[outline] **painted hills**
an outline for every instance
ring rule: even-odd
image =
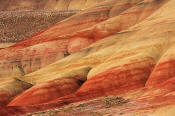
[[[175,85],[175,74],[174,65],[175,57],[174,53],[175,47],[174,31],[175,25],[175,0],[107,0],[76,14],[64,20],[58,22],[54,25],[32,36],[9,47],[4,48],[0,50],[0,115],[4,116],[21,115],[25,115],[74,116],[175,116]]]
[[[35,34],[51,26],[64,19],[69,17],[83,9],[85,9],[89,7],[91,7],[100,2],[105,1],[103,0],[0,0],[0,42],[7,45],[0,45],[0,49],[1,48],[5,46],[9,46],[16,42],[26,39],[26,38]]]

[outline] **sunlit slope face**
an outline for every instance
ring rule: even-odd
[[[1,75],[4,76],[18,76],[27,74],[33,72],[54,62],[65,57],[66,56],[83,48],[91,44],[97,40],[92,37],[91,37],[93,30],[91,33],[91,27],[95,25],[97,25],[105,20],[109,19],[111,17],[109,16],[111,9],[115,6],[121,6],[117,9],[114,9],[111,11],[116,13],[112,13],[114,17],[120,15],[120,13],[125,11],[136,4],[140,2],[142,0],[137,0],[127,1],[129,0],[120,1],[116,2],[116,0],[112,0],[110,1],[106,1],[97,5],[92,8],[88,9],[73,16],[67,19],[57,23],[57,24],[37,34],[6,49],[0,50],[1,67],[5,67],[3,71],[1,69]],[[85,33],[90,29],[90,33]],[[85,37],[81,37],[84,36],[85,34]],[[99,38],[102,39],[104,38]],[[11,67],[13,68],[8,68]]]
[[[147,78],[146,88],[140,93],[136,93],[137,97],[135,97],[136,103],[127,105],[128,111],[126,108],[123,112],[121,107],[118,112],[113,111],[116,116],[118,116],[122,113],[127,116],[139,116],[143,115],[164,116],[169,116],[174,115],[174,110],[173,112],[174,106],[174,77],[173,62],[174,57],[173,53],[174,47],[174,30],[173,32],[174,24],[174,19],[175,17],[171,14],[175,12],[173,4],[175,1],[171,0],[165,5],[146,20],[130,29],[141,30],[135,34],[130,38],[138,38],[144,40],[142,48],[149,48],[143,46],[147,44],[151,45],[151,43],[156,42],[155,40],[159,41],[158,43],[163,45],[156,45],[157,50],[152,48],[152,57],[157,54],[157,59],[154,66],[152,70],[149,74]],[[107,91],[105,95],[114,94],[120,92],[124,92],[129,84],[128,90],[129,89],[134,86],[129,85],[135,82],[133,77],[137,77],[139,74],[136,70],[142,71],[138,68],[126,72],[122,75],[123,70],[121,70],[123,68],[115,67],[120,69],[121,73],[117,73],[117,70],[112,69],[105,71],[104,69],[114,65],[122,62],[118,59],[116,59],[116,62],[108,61],[108,60],[104,63],[92,69],[89,74],[90,79],[86,81],[82,87],[77,91],[77,96],[82,95],[82,96],[93,95],[89,94],[94,92],[93,96],[98,90],[100,95],[104,95],[101,93]],[[134,41],[135,45],[133,46],[138,46],[138,42]],[[131,51],[127,56],[130,55],[134,56]],[[127,55],[123,55],[121,60],[128,61],[122,58],[125,56]],[[148,42],[147,39],[151,39],[153,41]],[[134,63],[139,59],[131,61]],[[126,80],[122,76],[128,77]],[[133,68],[138,65],[132,65]],[[141,62],[139,66],[143,66]],[[113,76],[116,72],[117,76]],[[99,70],[103,71],[99,74],[97,74],[101,71]],[[115,80],[111,81],[113,77]],[[128,67],[130,65],[124,65]],[[119,80],[120,76],[122,80]],[[123,79],[124,83],[121,83]],[[120,87],[116,86],[120,84]],[[123,86],[125,89],[121,89]],[[102,92],[101,88],[104,88]],[[137,75],[132,75],[136,73]],[[147,65],[149,64],[145,62]],[[124,68],[125,70],[128,68]],[[143,77],[143,75],[139,78]],[[130,80],[132,76],[132,80]],[[126,47],[130,48],[129,46]],[[111,85],[107,84],[110,83]],[[145,73],[140,73],[143,74]],[[135,85],[139,84],[134,84]],[[96,85],[94,86],[91,85]]]
[[[30,89],[20,96],[16,97],[10,104],[11,105],[27,105],[31,105],[27,100],[25,104],[25,99],[35,99],[36,96],[33,97],[29,95],[41,90],[37,87],[38,85],[41,89],[48,85],[47,83],[52,83],[51,80],[63,79],[66,77],[72,78],[73,77],[77,80],[84,81],[88,78],[88,79],[75,94],[82,97],[79,99],[88,99],[92,98],[106,95],[121,94],[127,91],[140,88],[144,86],[151,73],[159,59],[169,46],[174,43],[173,34],[174,33],[170,33],[168,37],[164,34],[167,30],[173,30],[173,24],[170,28],[169,24],[161,25],[156,25],[154,21],[158,21],[166,20],[166,17],[161,19],[157,19],[157,17],[160,17],[153,14],[159,12],[153,10],[147,20],[144,20],[135,26],[127,30],[104,39],[79,52],[73,54],[68,57],[46,67],[36,72],[27,75],[23,77],[19,77],[18,79],[32,84],[36,84],[37,90],[34,85],[34,87]],[[49,97],[48,99],[46,98],[44,102],[49,101],[53,98]],[[151,33],[153,29],[151,25],[155,25],[153,30],[159,30]],[[152,7],[153,3],[150,3],[151,5],[146,6],[146,8]],[[37,103],[43,103],[43,101],[37,101],[36,105]],[[160,28],[168,29],[166,30],[161,30]],[[43,91],[43,95],[47,92]],[[40,96],[42,92],[37,95]],[[153,4],[156,5],[161,5],[159,4]],[[160,10],[163,8],[161,6]],[[144,32],[146,34],[141,34]],[[23,100],[23,102],[18,102]],[[21,96],[25,96],[24,98]]]
[[[169,116],[174,115],[174,86],[172,86],[174,83],[174,78],[172,78],[168,80],[151,89],[145,88],[138,91],[131,92],[134,97],[134,95],[138,96],[134,99],[129,99],[124,94],[123,98],[121,97],[115,96],[103,97],[92,100],[87,100],[82,102],[76,103],[54,110],[55,109],[34,113],[31,114],[39,115],[50,114],[52,113],[56,115],[63,115],[63,114],[67,115],[72,114],[80,116],[84,116],[86,114],[91,114],[95,109],[95,114],[104,115],[112,115],[121,116],[122,113],[126,116],[140,116],[144,115],[161,116]],[[57,104],[62,104],[63,102],[58,101],[49,105],[48,104],[42,105],[45,107],[52,107]],[[65,98],[63,103],[70,101],[72,100],[70,100]],[[23,110],[20,111],[27,111],[27,108],[21,107]],[[65,111],[68,107],[69,109],[70,110]],[[38,108],[42,108],[40,107],[35,107],[35,109]],[[28,110],[31,109],[30,107]]]
[[[66,39],[62,38],[59,41],[59,38],[55,38],[55,37],[60,35],[64,37],[63,33],[64,34],[76,33],[75,29],[80,30],[84,28],[88,27],[99,22],[101,22],[109,18],[110,9],[115,6],[120,6],[117,10],[113,9],[113,12],[116,11],[115,15],[117,15],[121,12],[122,12],[131,7],[139,2],[139,1],[132,0],[134,1],[128,1],[128,0],[121,2],[117,2],[114,0],[110,1],[107,1],[96,6],[91,9],[82,12],[64,21],[60,22],[56,25],[37,34],[30,38],[25,41],[18,43],[11,47],[2,50],[1,53],[1,63],[0,65],[3,70],[0,71],[1,73],[0,77],[8,77],[12,76],[16,77],[27,74],[56,61],[70,54],[68,53],[67,48],[67,44],[71,45],[69,41],[69,35]],[[56,91],[59,89],[60,91],[64,91],[63,93],[55,95],[55,98],[67,95],[76,91],[86,79],[86,76],[91,67],[77,67],[71,75],[71,77],[69,73],[67,76],[68,76],[67,82],[74,83],[72,87],[68,86],[65,83],[65,87],[61,88],[58,85],[65,82],[64,80],[65,79],[59,81],[61,83],[56,83],[55,87],[58,88]],[[21,92],[27,88],[21,90],[20,92],[16,92],[15,88],[18,88],[19,84],[17,83],[14,87],[12,94],[11,95],[11,91],[7,91],[8,96],[6,96],[6,100],[2,100],[6,102],[1,105],[6,105],[9,101],[13,97]],[[53,99],[55,99],[51,97],[49,100],[47,96],[46,99],[41,100],[43,101],[38,101],[38,103],[46,102]],[[47,84],[52,87],[53,81],[52,81]],[[83,55],[87,55],[87,52],[84,52],[80,57]],[[82,39],[81,39],[85,44],[87,46],[86,42]],[[72,75],[75,75],[75,77],[71,78]],[[35,80],[32,84],[36,84]],[[46,84],[43,84],[44,89]],[[77,59],[77,55],[75,55],[76,60]],[[71,72],[70,67],[69,70],[70,74]],[[72,89],[68,91],[69,88],[73,88]],[[82,27],[78,24],[82,24]],[[64,77],[66,76],[63,72]],[[67,27],[67,32],[66,29],[66,28],[63,27]],[[90,45],[93,41],[89,43]],[[27,86],[25,83],[23,85]],[[107,43],[107,45],[109,44],[111,43]],[[84,70],[83,72],[80,70]],[[16,79],[15,82],[13,83],[16,83]],[[74,26],[77,25],[77,27]],[[58,28],[59,31],[57,31]],[[42,58],[42,60],[39,59]],[[80,20],[83,19],[85,20]],[[72,61],[72,56],[71,59]],[[29,104],[31,103],[30,101]]]
[[[175,14],[175,0],[164,1],[150,0],[146,0],[130,8],[118,15],[114,17],[76,33],[71,42],[78,41],[80,37],[88,39],[89,36],[98,41],[87,47],[75,53],[68,51],[69,56],[53,63],[35,72],[22,76],[17,76],[16,79],[32,84],[34,86],[20,94],[10,101],[7,107],[2,108],[1,115],[22,114],[49,109],[58,108],[69,103],[78,102],[85,99],[89,105],[87,108],[86,113],[91,112],[93,106],[95,111],[100,113],[119,116],[124,113],[127,116],[139,116],[143,115],[164,116],[169,116],[174,115],[174,81],[174,71],[173,69],[174,57],[173,53],[175,44],[174,34],[175,23],[174,21],[175,17],[174,12]],[[124,107],[120,105],[116,107],[107,108],[101,107],[98,109],[97,105],[88,100],[99,97],[109,96],[112,95],[122,96],[130,99]],[[72,111],[78,115],[81,109],[76,109]],[[122,18],[123,20],[118,23],[114,22]],[[86,108],[83,104],[78,107]],[[83,34],[83,36],[78,36],[78,34]],[[72,114],[70,110],[66,112]],[[130,17],[129,12],[133,15]],[[163,108],[166,112],[162,112]],[[141,11],[139,13],[135,11]],[[89,32],[86,34],[83,32]],[[42,99],[39,97],[43,96]]]
[[[169,48],[159,61],[155,67],[154,70],[150,76],[149,80],[147,81],[146,86],[149,87],[155,86],[175,76],[175,71],[173,67],[174,67],[174,60],[175,58],[174,53],[175,47],[173,46]]]
[[[0,0],[0,10],[2,11],[6,11],[23,10],[75,10],[79,9],[78,10],[87,8],[91,7],[100,2],[102,2],[105,0],[46,0],[48,1],[42,0],[24,0],[26,1],[20,0],[9,0],[3,1],[5,0]]]
[[[21,81],[16,79],[10,78],[0,78],[0,99],[1,97],[0,102],[0,107],[3,106],[7,105],[13,98],[15,96],[18,94],[22,93],[23,91],[31,87],[32,85]]]

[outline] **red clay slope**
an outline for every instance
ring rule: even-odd
[[[174,102],[175,95],[174,97],[174,85],[175,79],[174,77],[166,81],[151,89],[146,88],[142,89],[142,95],[137,97],[136,99],[127,99],[129,98],[123,99],[125,98],[110,96],[112,97],[103,97],[96,99],[72,104],[59,109],[54,110],[48,110],[43,112],[31,113],[32,116],[32,114],[37,116],[42,115],[49,115],[68,116],[91,116],[95,115],[100,116],[104,115],[127,116],[155,116],[173,116],[175,112],[174,111],[175,107]]]
[[[149,78],[149,79],[146,84],[147,87],[150,87],[155,86],[175,76],[175,69],[174,71],[175,61],[174,63],[175,59],[175,56],[173,51],[175,50],[175,46],[174,46],[170,48],[169,48],[159,61],[155,67],[152,73]]]
[[[128,116],[153,115],[158,116],[163,115],[160,111],[162,107],[169,111],[167,116],[175,115],[166,107],[170,104],[172,109],[174,109],[174,76],[173,70],[167,70],[167,66],[169,68],[173,66],[172,62],[174,58],[173,51],[175,43],[174,22],[175,17],[171,14],[175,13],[174,6],[175,0],[163,1],[151,0],[153,1],[144,1],[123,12],[117,16],[82,31],[81,33],[88,32],[82,36],[86,38],[93,34],[93,38],[101,39],[106,36],[108,37],[93,44],[89,47],[71,55],[68,57],[44,68],[36,72],[20,78],[19,79],[27,82],[37,84],[12,100],[7,107],[1,108],[1,115],[24,114],[30,112],[40,111],[48,109],[58,108],[64,105],[85,100],[112,95],[120,95],[126,97],[130,94],[131,104],[133,105],[128,104],[129,109],[121,107],[116,107],[126,113],[124,115]],[[68,93],[61,95],[61,92],[55,92],[56,89],[61,90],[73,90]],[[92,31],[97,25],[102,35],[95,37],[94,34],[98,35],[98,31]],[[115,112],[115,107],[111,112],[117,116],[122,114],[120,112]],[[79,89],[79,80],[82,81],[87,79]],[[128,21],[129,13],[131,13],[130,23],[125,23]],[[63,83],[66,88],[54,86],[62,84]],[[133,12],[137,14],[132,15],[132,11],[142,11],[142,13]],[[130,28],[119,33],[113,34],[117,32],[130,27]],[[103,109],[104,113],[110,109]],[[42,100],[38,97],[45,96]],[[69,82],[72,82],[72,85],[69,87]],[[161,67],[162,62],[166,64]],[[117,19],[121,23],[116,23]],[[67,78],[70,81],[66,83]],[[102,26],[103,28],[106,31],[102,31]],[[163,72],[160,73],[160,68]],[[124,19],[121,21],[118,19]],[[82,54],[88,54],[87,56]],[[53,96],[48,96],[50,94]]]
[[[115,6],[120,6],[120,8],[115,11],[119,13],[115,13],[115,15],[119,15],[121,11],[124,11],[129,8],[141,1],[142,0],[124,1],[118,1],[116,4],[116,0],[110,0],[112,1],[107,1],[96,6],[90,9],[84,11],[65,20],[57,23],[57,24],[31,37],[8,48],[0,50],[0,56],[1,64],[3,68],[3,70],[7,70],[5,71],[0,71],[0,74],[4,76],[18,76],[30,73],[39,69],[60,59],[70,54],[67,52],[71,53],[80,49],[87,46],[93,42],[94,41],[93,37],[91,41],[91,39],[87,38],[87,36],[91,38],[91,33],[86,36],[84,40],[84,38],[82,38],[82,33],[86,34],[86,30],[81,32],[84,29],[92,26],[105,20],[109,18],[110,9],[111,9]],[[115,8],[111,11],[114,12]],[[9,67],[13,67],[10,70]],[[73,37],[76,36],[76,38]],[[126,16],[128,15],[127,13]],[[74,44],[77,43],[76,45]]]
[[[90,85],[94,83],[96,83],[96,87],[91,86],[90,87],[92,87],[92,90],[88,88],[87,90],[85,89],[82,90],[87,91],[91,91],[94,93],[88,93],[97,97],[103,95],[104,93],[103,91],[100,95],[100,92],[99,95],[95,95],[95,93],[98,93],[99,89],[97,88],[101,88],[104,86],[103,83],[98,82],[95,81],[97,77],[97,81],[99,77],[101,81],[104,78],[106,78],[105,80],[111,82],[111,80],[116,80],[116,77],[119,81],[121,77],[121,82],[118,84],[117,85],[118,81],[116,83],[114,89],[115,91],[115,88],[121,87],[121,91],[122,90],[126,89],[126,92],[128,87],[133,85],[133,88],[129,88],[132,89],[134,89],[140,87],[142,87],[147,79],[150,73],[151,72],[156,60],[154,58],[153,54],[150,53],[151,55],[152,56],[145,54],[140,54],[140,50],[138,53],[133,53],[133,57],[136,57],[131,60],[137,60],[134,62],[129,62],[129,61],[124,64],[121,64],[114,67],[111,67],[111,69],[109,69],[103,72],[103,73],[96,76],[91,80],[93,81],[92,83],[90,78],[84,85],[83,86],[83,87],[90,82]],[[36,96],[29,96],[29,94],[33,93],[34,90],[37,94],[37,91],[39,91],[45,86],[47,86],[47,84],[43,84],[45,85],[39,84],[41,86],[36,88],[39,90],[35,90],[35,87],[30,89],[19,97],[15,98],[14,103],[12,101],[12,105],[15,104],[15,105],[19,104],[24,105],[32,105],[34,104],[33,102],[35,98],[36,100]],[[136,82],[132,83],[126,87],[123,87],[122,89],[121,85],[126,82],[125,81],[123,78],[128,78],[128,76],[131,76],[131,80],[136,80]],[[52,98],[53,97],[46,97],[44,101],[39,99],[38,99],[36,104],[37,104],[49,101],[56,98],[54,97],[57,96],[58,98],[59,96],[60,95],[55,95],[56,93],[54,91],[52,92],[50,92],[50,94],[53,93],[55,96]],[[111,88],[110,83],[105,85],[107,86],[105,87],[104,87],[107,91],[109,87],[110,88]],[[135,74],[130,74],[132,68],[135,69]],[[142,53],[146,52],[150,52],[149,51],[150,48],[145,49],[147,50],[143,49],[145,51]],[[48,91],[45,92],[43,91],[42,95],[47,94]],[[140,57],[143,59],[137,61],[138,57]],[[120,75],[120,72],[122,76],[117,77],[117,76],[114,75]],[[109,78],[107,78],[106,79],[107,75],[109,75]],[[47,82],[51,85],[52,82]],[[26,98],[29,101],[24,101]],[[142,78],[138,79],[140,76],[142,76]],[[133,67],[134,63],[136,67]],[[111,75],[111,72],[115,72],[114,74],[112,73]],[[93,90],[95,88],[98,90]],[[121,70],[125,70],[126,71],[121,71]],[[138,85],[136,86],[134,87],[134,85]],[[126,75],[122,75],[125,74],[126,72]],[[149,7],[153,8],[150,6],[149,6]],[[137,77],[134,76],[137,75]],[[40,94],[37,95],[40,96]],[[20,100],[23,99],[25,99],[24,100]],[[29,102],[30,100],[31,102],[31,103]],[[146,64],[144,63],[147,62]],[[112,77],[110,76],[113,75]],[[23,102],[18,102],[21,101]],[[142,63],[143,61],[143,65]],[[87,86],[89,87],[89,85]],[[82,91],[81,93],[83,93]],[[84,93],[86,93],[85,91]]]
[[[18,43],[11,47],[2,50],[1,53],[1,68],[4,69],[0,71],[2,77],[6,77],[24,75],[28,73],[32,72],[53,62],[62,58],[68,55],[66,48],[67,44],[68,44],[68,40],[63,39],[55,41],[51,41],[42,43],[42,42],[39,37],[43,37],[47,39],[46,33],[47,35],[53,36],[62,35],[63,32],[58,31],[59,33],[53,31],[53,28],[58,27],[58,29],[65,25],[65,26],[69,26],[68,27],[72,25],[72,28],[81,28],[81,25],[76,26],[78,27],[73,27],[74,24],[79,23],[81,18],[85,18],[86,19],[80,22],[85,22],[84,27],[82,24],[82,28],[87,27],[85,26],[90,26],[89,22],[86,20],[92,20],[93,24],[98,22],[98,21],[101,21],[101,16],[104,19],[108,18],[109,10],[113,7],[115,2],[119,7],[120,6],[118,9],[114,8],[111,15],[116,15],[137,3],[138,1],[137,2],[133,1],[129,1],[117,2],[113,1],[108,1],[98,5],[97,6],[93,8],[83,12],[63,21],[58,23],[57,25],[50,28],[44,31],[37,35],[30,38],[22,42]],[[78,78],[78,80],[73,77],[68,77],[68,82],[72,82],[76,84],[69,90],[71,91],[67,91],[66,87],[71,88],[68,83],[64,83],[66,86],[62,88],[59,87],[61,86],[56,86],[56,91],[62,90],[66,90],[62,93],[58,94],[52,90],[53,96],[51,97],[46,96],[43,100],[39,99],[38,103],[43,103],[56,98],[62,96],[72,93],[80,87],[79,82],[86,80],[87,79],[79,80]],[[46,82],[46,84],[41,84],[38,89],[42,88],[43,88],[54,85],[55,81],[49,81],[51,82]],[[31,42],[41,42],[41,44],[37,44],[29,47],[27,48],[23,46],[20,45],[26,42],[27,41],[28,44],[35,44]],[[13,96],[5,96],[8,102],[10,98],[17,94],[19,93],[14,93],[14,90],[12,90]],[[35,92],[39,89],[34,90],[35,94],[35,96],[41,94],[39,93],[41,92]],[[83,41],[83,44],[87,45],[86,41],[84,41],[86,39],[81,39],[81,41]],[[97,21],[97,22],[93,22],[94,18],[98,20]],[[60,82],[61,85],[61,81],[64,82],[66,81],[63,78]],[[59,85],[58,81],[56,81],[56,85]],[[70,33],[69,31],[67,32],[63,31],[66,33]],[[36,39],[39,41],[32,41]],[[49,92],[47,91],[43,91],[41,93],[45,92]],[[31,100],[31,102],[33,101],[37,101],[35,100]],[[75,75],[76,78],[78,76],[76,75]],[[36,87],[32,88],[31,89],[36,89],[34,88]],[[119,13],[115,13],[115,11],[117,12]],[[77,75],[79,76],[81,77],[81,75]],[[68,24],[66,23],[71,22]],[[26,93],[28,94],[27,90]],[[70,29],[71,31],[71,26]],[[4,87],[3,90],[5,89]],[[7,104],[2,104],[5,105]]]

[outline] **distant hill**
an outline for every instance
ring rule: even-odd
[[[12,43],[17,42],[23,40],[28,37],[29,37],[38,32],[64,19],[69,17],[78,12],[82,9],[85,9],[94,5],[100,2],[105,1],[103,0],[0,0],[0,43]]]
[[[0,0],[0,10],[3,11],[21,10],[72,10],[83,9],[93,6],[93,5],[102,1],[105,1],[103,0]]]
[[[6,11],[0,12],[0,43],[5,43],[9,42],[12,43],[17,42],[23,40],[28,37],[48,27],[53,25],[62,20],[71,16],[80,11],[50,11],[47,10],[43,11]]]

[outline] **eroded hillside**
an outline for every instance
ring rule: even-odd
[[[1,78],[0,97],[1,115],[14,115],[31,113],[28,115],[87,116],[160,116],[171,116],[175,115],[175,106],[174,102],[175,98],[175,86],[174,88],[175,78],[174,61],[175,57],[174,53],[175,45],[174,33],[175,19],[175,0],[109,0],[104,2],[100,3],[93,7],[83,11],[64,20],[36,35],[15,44],[10,47],[0,50],[1,69],[3,69],[0,73]]]
[[[37,33],[44,29],[49,27],[62,20],[69,17],[74,14],[77,13],[83,9],[88,9],[86,8],[91,7],[98,3],[99,3],[105,0],[0,0],[0,43],[3,43],[7,45],[0,45],[0,49],[1,48],[12,45],[15,41],[16,42],[20,41]]]

